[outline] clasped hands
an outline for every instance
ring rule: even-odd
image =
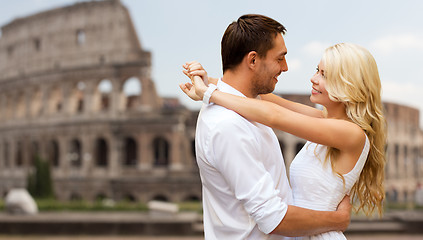
[[[184,93],[189,97],[195,101],[202,100],[205,92],[207,91],[208,85],[208,78],[207,73],[200,63],[196,61],[192,61],[183,65],[184,70],[183,71],[184,74],[191,79],[191,84],[190,82],[184,83],[179,84],[179,86]]]

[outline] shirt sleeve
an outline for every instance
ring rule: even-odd
[[[230,121],[222,121],[218,128],[212,136],[211,142],[215,160],[214,164],[223,176],[237,199],[243,203],[245,209],[258,225],[259,229],[263,232],[267,234],[274,230],[283,219],[287,211],[288,206],[279,196],[279,190],[276,190],[275,183],[269,173],[265,168],[262,162],[259,149],[267,146],[260,146],[253,132],[248,128],[246,123]]]

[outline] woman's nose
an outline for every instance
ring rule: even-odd
[[[319,82],[316,76],[316,74],[310,79],[313,84],[318,84]]]

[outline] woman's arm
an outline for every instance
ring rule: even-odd
[[[319,117],[311,117],[288,109],[271,102],[237,96],[219,91],[214,91],[210,99],[210,101],[229,109],[233,110],[251,121],[255,121],[274,128],[290,133],[299,137],[313,142],[343,150],[355,149],[364,136],[360,127],[353,123],[345,120],[321,118]]]
[[[267,101],[272,102],[295,112],[296,112],[313,117],[323,117],[322,111],[304,104],[299,103],[287,100],[274,94],[264,94],[260,95],[261,99]],[[183,65],[183,73],[191,79],[195,75],[203,77],[204,82],[211,83],[217,85],[218,79],[216,78],[207,77],[207,73],[200,63],[196,62],[197,61],[188,62]],[[187,84],[186,89],[181,88],[184,92],[188,93],[192,85]],[[195,100],[199,100],[194,98],[193,98]],[[189,94],[186,95],[190,96]]]
[[[300,113],[308,116],[315,117],[323,117],[323,113],[321,110],[311,107],[307,105],[287,100],[281,97],[271,93],[269,94],[264,94],[260,95],[261,99],[267,101],[272,102],[276,104],[286,108],[292,111]]]
[[[248,119],[292,134],[304,139],[320,144],[336,148],[342,150],[356,150],[358,146],[362,141],[364,136],[361,128],[355,124],[346,120],[330,119],[324,118],[320,115],[316,117],[294,111],[271,102],[237,96],[215,90],[211,96],[210,101],[229,109],[233,110]],[[193,99],[197,98],[202,99],[207,87],[202,79],[207,79],[207,73],[197,61],[184,66],[195,88],[181,88],[185,93]]]

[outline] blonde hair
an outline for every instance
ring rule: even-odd
[[[359,206],[354,210],[357,212],[362,209],[368,217],[374,212],[376,207],[380,217],[382,214],[382,202],[385,196],[383,183],[384,179],[385,153],[386,133],[386,125],[381,98],[381,84],[376,63],[369,51],[362,47],[354,44],[346,43],[340,43],[326,49],[322,59],[325,67],[326,83],[326,88],[332,101],[342,102],[345,105],[346,113],[350,120],[362,128],[367,135],[371,145],[367,160],[361,173],[358,180],[352,188],[351,193],[351,198],[359,200]],[[338,149],[328,147],[326,159],[331,159],[332,169],[339,153]]]

